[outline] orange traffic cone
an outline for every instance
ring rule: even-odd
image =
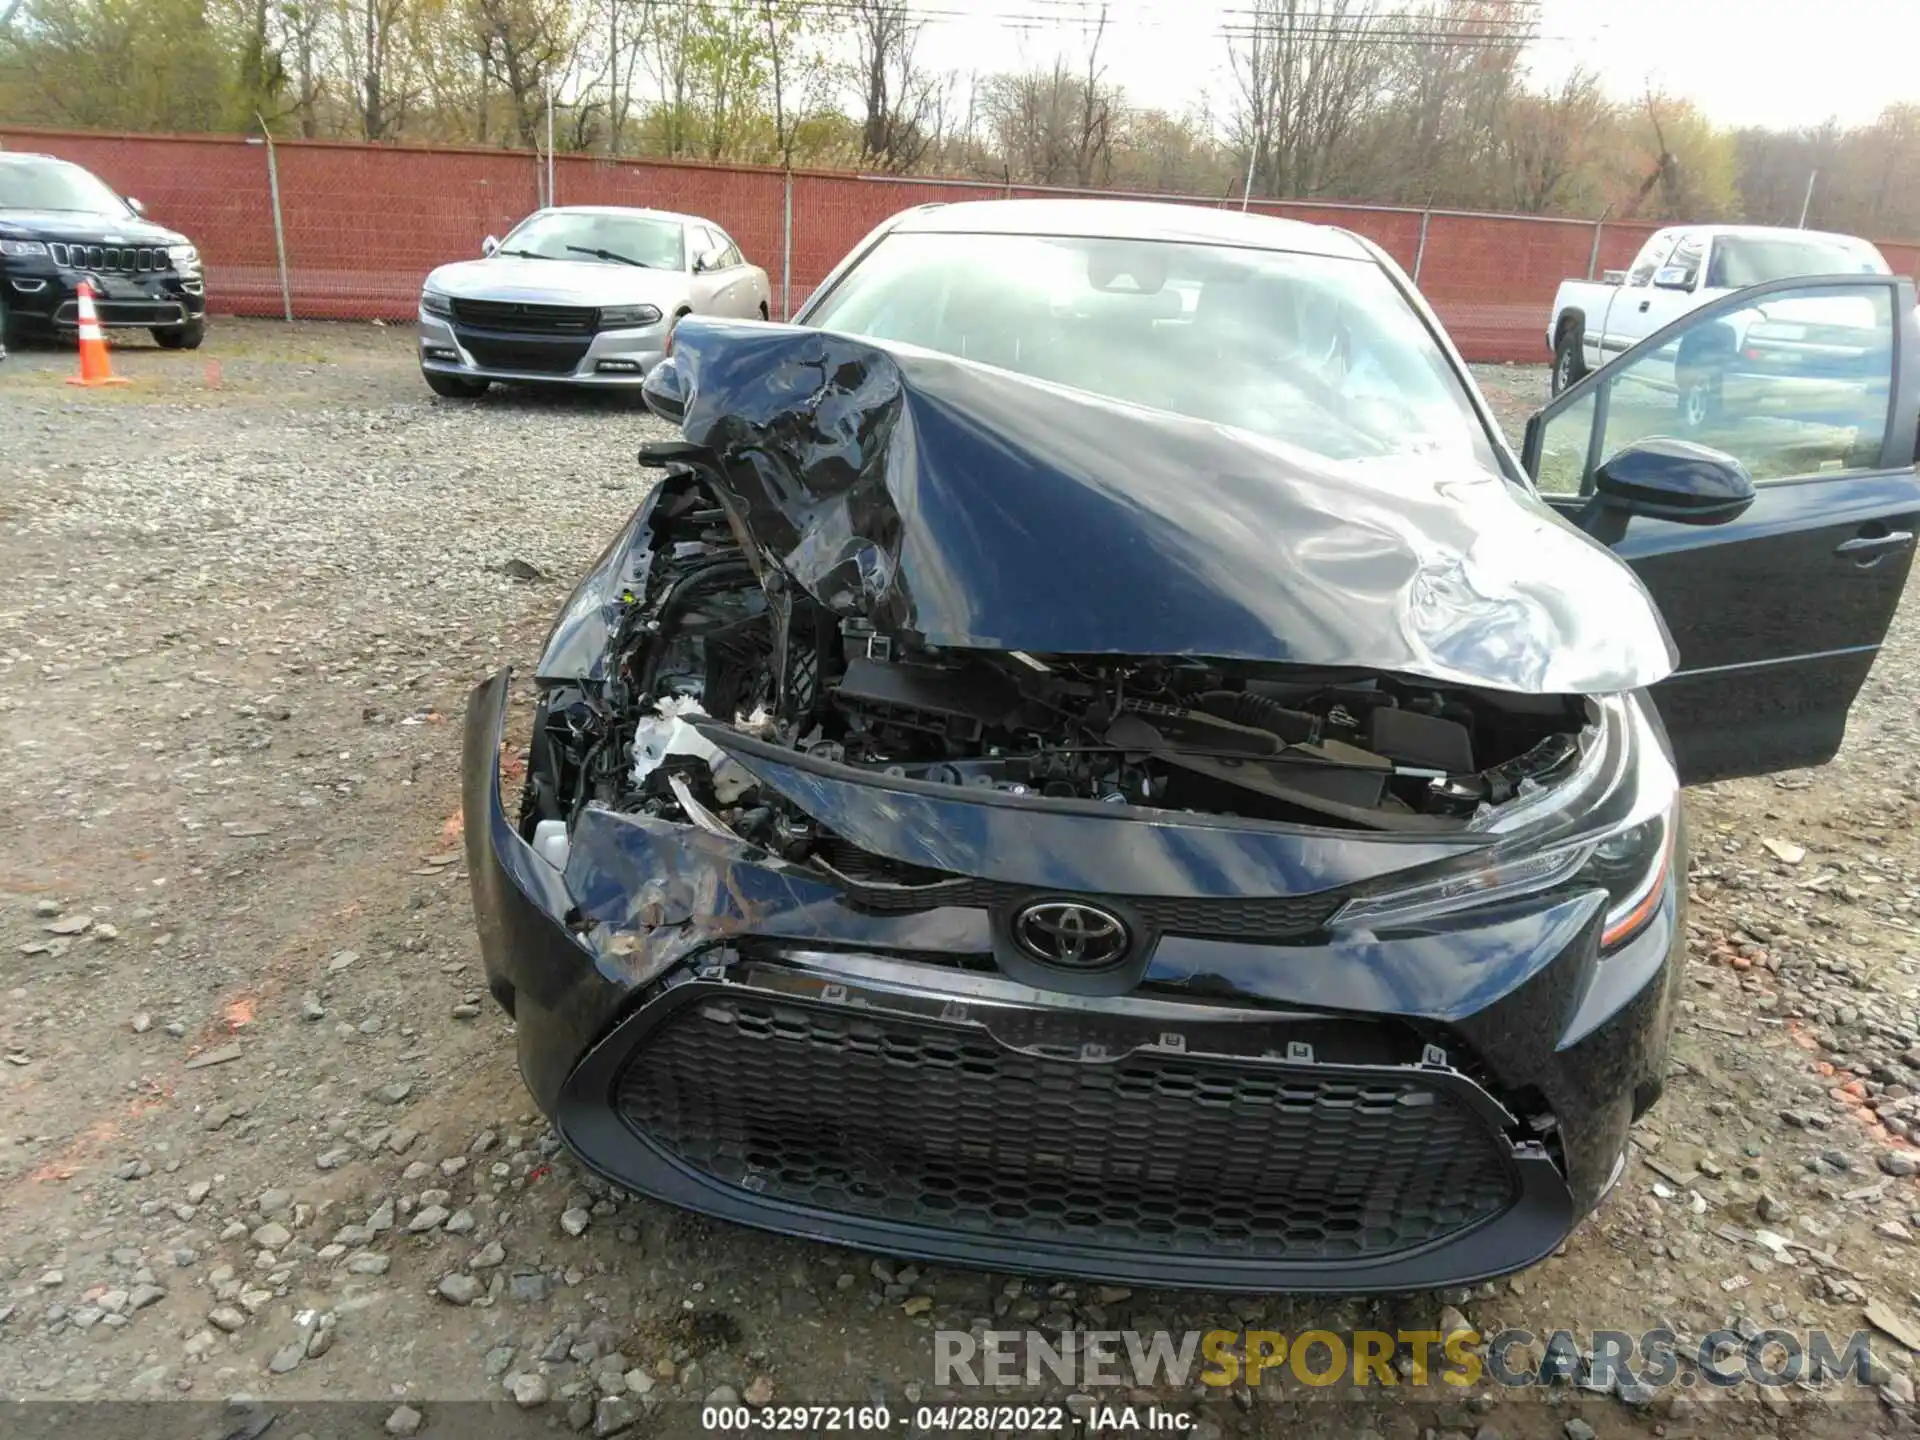
[[[79,386],[94,387],[127,384],[126,380],[112,374],[107,344],[95,310],[93,293],[90,285],[82,280],[77,290],[80,371],[78,375],[69,377],[67,383]]]

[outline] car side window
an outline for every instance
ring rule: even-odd
[[[724,233],[716,229],[709,228],[705,233],[707,238],[706,252],[716,256],[710,267],[715,271],[727,268],[735,262],[728,257],[732,246]]]
[[[1697,233],[1682,235],[1669,258],[1665,262],[1666,267],[1676,267],[1685,271],[1688,285],[1693,286],[1698,280],[1706,248],[1705,238]]]
[[[722,251],[719,267],[731,267],[744,263],[740,252],[737,246],[726,233],[714,227],[709,232],[712,238],[712,247]]]
[[[1649,285],[1655,272],[1659,269],[1674,246],[1675,240],[1674,231],[1658,232],[1644,244],[1629,271],[1627,282],[1629,286],[1642,287]]]
[[[1544,422],[1536,481],[1542,493],[1586,494],[1592,491],[1592,469],[1630,443],[1656,437],[1679,437],[1708,446],[1741,461],[1757,485],[1877,466],[1890,424],[1895,325],[1892,289],[1882,284],[1773,292],[1680,329],[1659,346],[1630,353],[1601,377],[1593,392]]]

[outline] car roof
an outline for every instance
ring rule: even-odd
[[[997,199],[933,205],[906,212],[893,228],[903,232],[1049,235],[1195,243],[1286,251],[1372,261],[1374,256],[1355,235],[1335,227],[1200,204],[1104,199]]]
[[[1684,231],[1711,236],[1726,236],[1750,238],[1774,238],[1795,237],[1844,242],[1863,245],[1871,243],[1860,237],[1840,232],[1831,232],[1793,227],[1744,224],[1709,224],[1679,224],[1663,227],[1663,232]]]
[[[679,212],[640,207],[601,205],[569,205],[565,206],[544,207],[537,213],[550,214],[598,214],[663,220],[688,224],[712,225],[716,223],[702,217]]]
[[[13,162],[48,162],[70,165],[74,162],[65,161],[53,155],[40,152],[29,152],[7,151],[0,149],[0,163]]]

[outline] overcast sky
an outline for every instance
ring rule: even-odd
[[[1596,71],[1617,98],[1636,98],[1650,82],[1696,102],[1721,124],[1811,125],[1836,116],[1844,125],[1870,122],[1889,102],[1920,101],[1920,0],[1534,0],[1541,35],[1528,57],[1538,78],[1555,81],[1577,63]],[[1182,111],[1207,96],[1216,115],[1225,112],[1231,88],[1223,27],[1244,16],[1253,0],[1112,0],[1101,52],[1108,72],[1137,102]],[[1050,63],[1057,51],[1082,57],[1098,0],[909,0],[932,18],[923,41],[923,59],[966,74]]]

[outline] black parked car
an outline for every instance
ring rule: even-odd
[[[147,328],[165,348],[197,348],[204,340],[206,304],[199,254],[187,237],[145,219],[139,201],[123,199],[86,169],[47,155],[0,152],[0,342],[18,333],[73,335],[77,322],[77,284],[90,281],[100,319],[105,328]]]
[[[585,1163],[629,1188],[746,1224],[943,1261],[1212,1287],[1366,1291],[1446,1286],[1528,1265],[1550,1252],[1622,1175],[1631,1124],[1661,1093],[1686,940],[1682,784],[1820,763],[1831,756],[1904,586],[1919,512],[1913,283],[1888,276],[1791,280],[1709,303],[1557,397],[1515,456],[1432,314],[1386,254],[1346,232],[1199,208],[1048,200],[930,207],[895,218],[844,260],[791,327],[688,318],[645,392],[686,438],[642,453],[666,475],[565,606],[540,661],[524,790],[503,796],[506,673],[474,691],[464,743],[465,836],[486,966],[534,1096]],[[1692,329],[1792,295],[1859,300],[1886,342],[1880,371],[1747,397],[1692,440],[1671,440],[1673,351]]]

